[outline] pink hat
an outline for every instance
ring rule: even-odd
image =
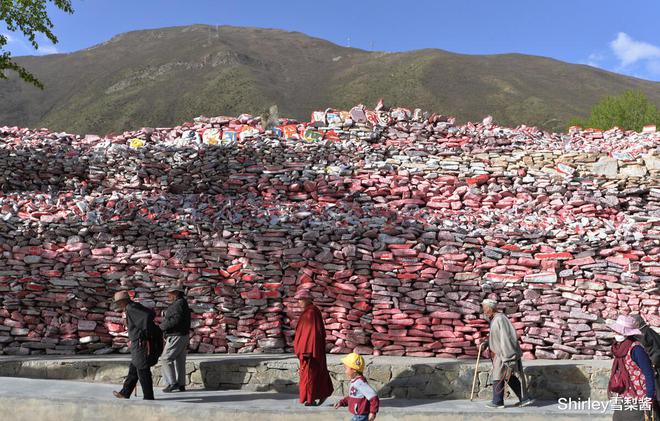
[[[610,329],[624,336],[641,335],[641,331],[636,327],[636,320],[631,316],[619,315],[615,321],[611,320],[607,320],[606,323]]]
[[[312,299],[312,297],[310,291],[306,289],[301,289],[297,291],[294,298],[297,299]]]

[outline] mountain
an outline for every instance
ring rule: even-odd
[[[159,127],[175,125],[199,115],[236,115],[242,113],[260,114],[276,103],[281,115],[307,120],[312,110],[330,107],[346,109],[361,102],[372,107],[381,96],[387,104],[419,108],[457,116],[460,121],[479,120],[490,113],[500,125],[529,124],[560,131],[571,118],[584,116],[602,96],[617,94],[629,89],[641,90],[660,107],[660,83],[631,78],[583,65],[570,64],[547,58],[517,54],[485,55],[464,55],[433,49],[397,53],[373,52],[343,47],[299,33],[279,30],[219,26],[195,25],[124,33],[91,48],[67,54],[19,57],[15,60],[37,75],[46,86],[43,91],[21,82],[14,75],[7,81],[0,81],[0,125],[17,125],[83,133],[108,133],[148,126]]]

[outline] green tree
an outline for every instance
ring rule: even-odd
[[[52,31],[54,26],[49,17],[47,9],[49,3],[53,3],[57,8],[67,13],[73,13],[71,0],[0,0],[0,22],[4,22],[8,30],[13,32],[20,31],[29,41],[35,49],[40,48],[36,40],[37,34],[42,34],[54,44],[59,41]],[[0,79],[7,79],[6,70],[12,70],[17,72],[21,79],[43,89],[43,85],[35,76],[12,60],[11,54],[7,51],[2,51],[8,42],[7,36],[0,34]]]
[[[623,129],[630,130],[641,131],[644,125],[655,124],[660,126],[660,112],[656,106],[648,100],[645,94],[639,91],[627,91],[622,94],[617,96],[608,96],[604,98],[592,108],[590,115],[587,119],[583,120],[575,119],[571,121],[571,125],[577,125],[588,128],[595,128],[607,130],[615,126]]]

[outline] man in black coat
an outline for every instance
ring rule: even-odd
[[[147,342],[148,336],[151,326],[155,326],[153,311],[142,305],[131,300],[130,296],[127,291],[119,291],[114,296],[114,303],[120,310],[124,311],[126,315],[128,334],[130,342],[131,360],[129,367],[129,371],[122,388],[119,392],[113,391],[114,397],[122,399],[129,399],[139,379],[143,393],[144,400],[153,400],[154,396],[152,376],[149,363]]]
[[[173,286],[168,289],[168,301],[170,305],[167,309],[162,323],[160,327],[164,333],[166,339],[165,348],[162,357],[162,373],[166,386],[162,391],[167,393],[177,391],[185,391],[186,379],[186,358],[189,340],[189,333],[191,325],[191,313],[184,295],[184,290],[182,286]]]
[[[633,316],[636,320],[637,328],[643,333],[637,337],[637,338],[647,352],[652,365],[655,371],[656,387],[656,399],[660,402],[660,390],[657,389],[660,387],[660,334],[653,330],[639,314]]]

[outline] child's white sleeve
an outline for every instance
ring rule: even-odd
[[[355,383],[354,385],[364,397],[368,400],[370,400],[376,396],[377,396],[377,394],[373,388],[367,383],[363,381],[360,381]]]

